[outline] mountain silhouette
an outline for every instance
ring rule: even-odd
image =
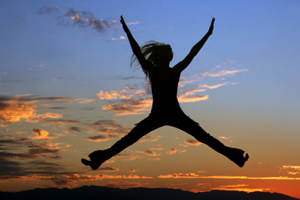
[[[71,189],[65,188],[61,189],[55,188],[36,189],[18,192],[0,192],[0,199],[3,200],[67,200],[75,200],[95,199],[104,200],[154,200],[210,200],[257,200],[300,200],[283,194],[278,193],[260,192],[254,192],[250,193],[234,191],[217,191],[217,190],[208,192],[194,193],[177,189],[155,188],[139,188],[125,189],[113,188],[97,186],[84,186],[77,188]]]

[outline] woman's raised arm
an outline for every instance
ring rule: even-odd
[[[120,21],[122,25],[124,30],[127,35],[129,41],[133,52],[137,58],[141,66],[148,69],[149,63],[145,58],[143,55],[141,50],[140,47],[136,41],[133,37],[124,20],[122,14],[121,17]]]
[[[209,37],[212,33],[214,28],[214,24],[215,18],[213,18],[211,22],[210,27],[208,31],[204,37],[196,44],[193,47],[187,56],[180,62],[174,66],[174,70],[178,71],[180,73],[190,64],[193,59],[198,53],[205,43]]]

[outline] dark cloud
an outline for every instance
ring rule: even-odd
[[[80,132],[82,129],[83,128],[79,127],[72,126],[68,128],[70,129],[68,130]]]
[[[96,171],[103,171],[110,172],[119,171],[119,169],[118,168],[110,167],[102,167],[104,168],[100,168]]]
[[[0,179],[5,179],[18,176],[21,176],[22,174],[21,172],[23,168],[23,164],[19,162],[12,161],[2,158],[1,157],[1,152],[0,154]]]
[[[87,140],[96,142],[100,142],[114,139],[116,138],[116,136],[110,135],[96,135],[98,136],[94,136],[86,138]]]
[[[131,129],[115,123],[115,120],[99,120],[97,121],[91,125],[92,129],[94,129],[99,135],[88,137],[87,140],[97,142],[105,141],[110,140],[121,137],[125,135],[130,132]]]
[[[77,120],[48,120],[46,121],[51,122],[63,124],[78,124],[81,122]]]
[[[70,26],[74,27],[76,26],[80,28],[87,28],[95,30],[98,32],[102,33],[103,32],[107,29],[116,29],[115,25],[116,21],[114,21],[108,22],[107,20],[103,19],[97,19],[91,12],[87,11],[78,11],[72,8],[70,8],[66,11],[62,11],[57,7],[42,7],[38,10],[37,14],[50,14],[54,13],[56,15],[56,19],[59,25],[66,26]]]

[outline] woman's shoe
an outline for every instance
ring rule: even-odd
[[[108,156],[105,156],[104,151],[100,150],[92,152],[89,156],[90,160],[90,161],[83,158],[82,157],[81,162],[85,165],[89,166],[94,170],[98,169],[102,164],[103,163],[108,159],[110,159],[106,157]]]

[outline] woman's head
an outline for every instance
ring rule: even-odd
[[[155,67],[169,67],[169,64],[173,57],[173,54],[171,46],[168,44],[161,43],[154,41],[149,41],[141,47],[142,54],[143,54],[146,59],[147,60],[152,63]],[[131,60],[131,66],[137,59],[136,57],[133,53]],[[145,74],[146,74],[146,78],[147,78],[149,74],[146,70],[142,68]]]

